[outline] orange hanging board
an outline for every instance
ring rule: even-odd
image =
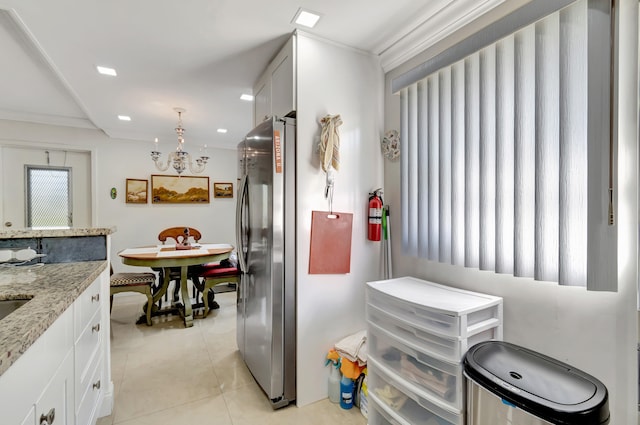
[[[312,211],[311,235],[309,269],[309,274],[343,274],[350,273],[350,261],[352,228],[353,214],[349,213],[333,212]]]

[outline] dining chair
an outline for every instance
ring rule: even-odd
[[[213,297],[214,293],[214,286],[225,283],[233,283],[237,285],[239,283],[240,273],[238,267],[227,267],[217,264],[219,265],[208,265],[202,266],[198,269],[197,276],[198,279],[193,281],[195,286],[200,292],[202,296],[204,307],[204,311],[203,318],[206,318],[211,309],[219,308]],[[215,306],[211,304],[215,302]]]
[[[201,232],[194,228],[182,226],[183,227],[173,227],[162,230],[158,235],[158,239],[164,244],[166,243],[168,239],[173,239],[177,245],[188,243],[192,241],[197,243],[201,238]]]
[[[200,231],[194,228],[186,226],[181,226],[179,227],[175,227],[167,228],[161,231],[158,236],[158,240],[164,245],[168,242],[174,241],[177,246],[195,242],[195,243],[199,242],[202,236]],[[170,268],[169,280],[174,283],[173,301],[177,301],[179,297],[180,287],[181,271],[179,267]],[[197,279],[199,284],[198,278],[194,276],[194,272],[190,266],[188,272],[188,278],[195,284]],[[160,272],[159,281],[163,283],[164,275],[164,269],[160,268],[152,268],[152,270]],[[168,295],[165,294],[165,301],[168,301]],[[161,307],[162,300],[159,301]],[[194,297],[196,296],[194,288]]]
[[[153,288],[156,283],[156,274],[149,272],[128,272],[114,273],[112,265],[110,263],[110,312],[112,309],[114,294],[125,292],[137,292],[146,295],[148,300],[146,304],[146,325],[152,326],[151,316],[153,301]]]

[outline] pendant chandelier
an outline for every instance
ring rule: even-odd
[[[195,159],[195,165],[193,164],[192,157],[189,153],[183,150],[185,140],[183,136],[185,130],[182,126],[182,121],[181,117],[182,113],[187,112],[182,108],[173,108],[178,114],[178,124],[175,130],[178,137],[178,143],[175,152],[171,152],[168,156],[166,163],[160,159],[161,154],[158,150],[158,139],[155,137],[154,149],[151,153],[151,157],[159,171],[166,171],[171,165],[179,175],[188,167],[191,172],[195,174],[203,172],[209,158],[206,152],[206,144],[201,156]]]

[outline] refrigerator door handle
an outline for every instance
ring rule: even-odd
[[[247,175],[243,175],[240,184],[239,191],[239,195],[237,199],[236,212],[236,243],[238,247],[238,258],[240,269],[243,273],[247,271],[246,256],[247,252],[243,242],[245,235],[245,230],[243,220],[243,215],[246,203],[247,195]]]

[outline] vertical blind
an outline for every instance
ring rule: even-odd
[[[440,262],[595,289],[615,290],[616,250],[615,228],[607,222],[610,155],[609,121],[610,5],[600,0],[580,0],[530,23],[444,66],[441,57],[437,59],[438,68],[417,81],[406,83],[399,89],[401,102],[401,159],[402,239],[403,253]]]

